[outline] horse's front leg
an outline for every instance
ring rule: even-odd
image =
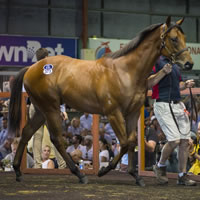
[[[122,114],[120,110],[116,110],[107,116],[110,123],[116,135],[119,140],[121,149],[120,148],[120,153],[116,156],[114,158],[109,164],[107,167],[102,167],[99,172],[98,175],[98,176],[102,176],[109,172],[110,170],[115,169],[119,161],[122,157],[128,150],[128,143],[127,136],[125,128],[125,122]]]
[[[126,117],[126,129],[128,137],[128,173],[133,176],[136,180],[136,184],[143,187],[145,186],[145,184],[143,180],[138,174],[138,171],[137,173],[135,167],[136,165],[134,163],[135,147],[137,146],[136,129],[138,119],[138,115],[133,115],[133,114],[131,115]]]

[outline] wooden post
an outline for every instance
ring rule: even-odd
[[[95,174],[97,175],[99,170],[99,115],[94,114],[93,117],[93,124],[92,128],[93,140],[93,169]]]
[[[85,48],[87,48],[88,34],[88,0],[82,0],[82,46],[83,50]]]
[[[140,175],[140,171],[144,171],[145,167],[145,154],[144,137],[144,107],[143,105],[140,111],[140,117],[138,123],[138,159],[139,173]]]

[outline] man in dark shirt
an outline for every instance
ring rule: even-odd
[[[180,101],[181,99],[180,90],[191,87],[195,84],[193,80],[189,80],[185,82],[182,81],[180,71],[178,65],[174,63],[172,65],[168,57],[160,56],[148,80],[148,86],[150,87],[154,86],[153,91],[152,97],[156,99],[156,101],[154,104],[154,112],[162,130],[166,136],[167,142],[164,146],[158,164],[154,166],[154,171],[157,179],[160,184],[164,184],[168,183],[168,179],[166,175],[166,161],[177,146],[179,147],[179,151],[178,155],[179,159],[179,172],[178,177],[177,184],[182,185],[191,186],[196,185],[196,182],[191,180],[187,177],[186,171],[186,167],[188,158],[189,147],[190,131],[190,125],[189,118],[186,111],[184,104]]]
[[[157,129],[152,122],[157,119],[155,117],[154,115],[154,118],[151,119],[151,124],[145,128],[145,141],[144,139],[145,145],[145,170],[152,170],[154,165],[156,164],[156,147],[159,141],[159,139]],[[137,165],[138,163],[138,152],[135,152],[134,160],[134,164]]]
[[[145,136],[146,134],[145,141],[145,166],[146,170],[152,170],[153,165],[157,164],[156,163],[156,153],[155,148],[156,150],[156,145],[158,144],[159,140],[158,141],[158,136],[155,129],[152,127],[147,127],[146,129]]]

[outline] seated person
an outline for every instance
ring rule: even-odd
[[[82,146],[82,156],[83,160],[85,160],[92,161],[93,159],[93,137],[90,135],[88,135],[84,137],[84,145],[86,146]]]
[[[67,133],[67,137],[71,137],[70,138],[74,136],[75,135],[82,135],[83,131],[83,129],[80,123],[80,119],[78,117],[74,117],[71,121],[71,124],[68,128]]]
[[[54,163],[52,159],[51,161],[50,157],[49,159],[51,151],[51,147],[47,145],[46,144],[42,150],[42,168],[45,169],[53,169],[55,168],[55,164]]]
[[[7,130],[8,125],[8,121],[6,117],[3,117],[2,122],[2,130],[0,132],[0,145],[2,145],[7,137],[8,128]]]
[[[9,155],[7,154],[11,153],[11,147],[12,139],[6,139],[2,145],[0,147],[0,160],[1,160],[7,156],[5,155]]]
[[[12,163],[13,165],[14,158],[16,154],[16,151],[18,147],[19,143],[19,138],[15,138],[12,143],[11,146],[12,152],[7,155],[2,161],[3,162],[9,162],[11,168],[13,171]],[[27,153],[26,156],[27,154],[27,159],[26,157],[27,163],[27,168],[32,168],[34,165],[34,161],[32,157]]]
[[[76,149],[70,153],[71,156],[73,160],[77,165],[79,162],[82,158],[82,152],[78,149]]]
[[[104,126],[100,126],[102,127],[99,127],[99,133],[100,137],[101,137],[107,140],[108,143],[112,145],[112,138],[110,134],[109,134],[105,131],[105,127]]]
[[[99,158],[100,165],[101,167],[101,163],[104,162],[109,162],[110,158],[109,153],[109,147],[107,142],[106,139],[105,139],[101,137],[99,141],[99,145],[100,149]]]
[[[82,140],[82,136],[80,135],[74,135],[72,138],[72,145],[68,146],[67,150],[65,151],[68,153],[70,153],[77,149],[81,150],[82,152],[83,146],[81,144]]]

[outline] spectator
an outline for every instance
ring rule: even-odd
[[[68,127],[67,134],[68,137],[73,137],[75,135],[82,135],[83,129],[80,124],[80,119],[78,117],[74,117],[71,122],[71,125]]]
[[[153,119],[151,123],[153,124],[153,123],[155,124],[151,126],[146,128],[145,131],[145,141],[144,139],[145,145],[145,168],[149,170],[152,170],[154,165],[156,164],[156,146],[158,143],[159,142],[157,133],[156,132],[156,128],[157,130],[158,123],[156,123],[157,119],[151,117],[151,119]]]
[[[0,160],[4,158],[10,153],[11,153],[11,147],[12,139],[6,139],[2,145],[0,147],[0,158],[1,156]]]
[[[2,124],[3,118],[8,118],[8,108],[9,100],[6,101],[3,101],[1,113],[2,116],[0,118],[0,130],[4,129],[3,128],[3,122]]]
[[[103,161],[104,162],[109,162],[111,157],[113,157],[113,153],[110,147],[110,146],[106,140],[107,139],[105,139],[101,137],[99,141],[99,145],[100,149],[99,157],[100,167]]]
[[[2,145],[6,139],[7,138],[8,128],[7,130],[8,125],[8,121],[6,117],[3,117],[2,122],[2,129],[0,133],[0,145]]]
[[[145,145],[145,169],[149,171],[149,170],[153,170],[153,165],[157,164],[156,163],[157,153],[157,148],[156,148],[159,143],[159,139],[158,134],[160,132],[156,131],[159,130],[159,123],[158,125],[157,120],[154,115],[153,117],[152,115],[150,125],[145,128],[145,137],[144,141]],[[138,162],[138,151],[135,151],[134,158],[134,162],[135,168],[137,168]]]
[[[190,159],[192,163],[192,167],[189,169],[189,173],[195,174],[196,175],[200,175],[200,121],[198,124],[197,136],[194,140],[192,145],[190,154]]]
[[[88,135],[84,137],[84,142],[85,146],[83,146],[82,151],[82,158],[85,160],[92,161],[93,159],[93,137],[90,135]]]
[[[116,141],[112,141],[112,152],[114,153],[114,157],[118,155],[120,151],[119,149],[119,145],[117,139]]]
[[[17,149],[19,144],[19,138],[14,138],[13,143],[12,141],[11,148],[12,152],[10,153],[6,156],[5,157],[2,161],[3,163],[6,159],[7,162],[8,160],[11,165],[11,169],[13,170],[13,167],[12,166],[16,152]],[[34,165],[34,161],[32,157],[27,153],[27,160],[26,158],[27,162],[27,168],[32,168]]]
[[[105,127],[103,126],[99,128],[99,135],[101,139],[101,137],[105,139],[106,139],[107,142],[111,145],[112,145],[112,138],[110,134],[109,134],[105,131]]]
[[[72,145],[69,146],[66,151],[68,153],[70,153],[77,149],[79,149],[82,153],[83,147],[81,144],[82,140],[82,136],[80,135],[74,135],[72,139]]]
[[[83,131],[87,132],[84,134],[86,135],[90,133],[91,135],[91,130],[93,119],[93,118],[92,114],[87,113],[85,112],[80,118],[80,123],[83,129]]]
[[[82,158],[82,151],[78,149],[73,150],[75,151],[70,152],[70,154],[73,160],[76,164],[79,164],[79,162]]]
[[[42,168],[45,169],[54,169],[55,167],[53,160],[52,160],[48,157],[50,157],[51,149],[51,147],[47,145],[45,145],[42,151]]]

